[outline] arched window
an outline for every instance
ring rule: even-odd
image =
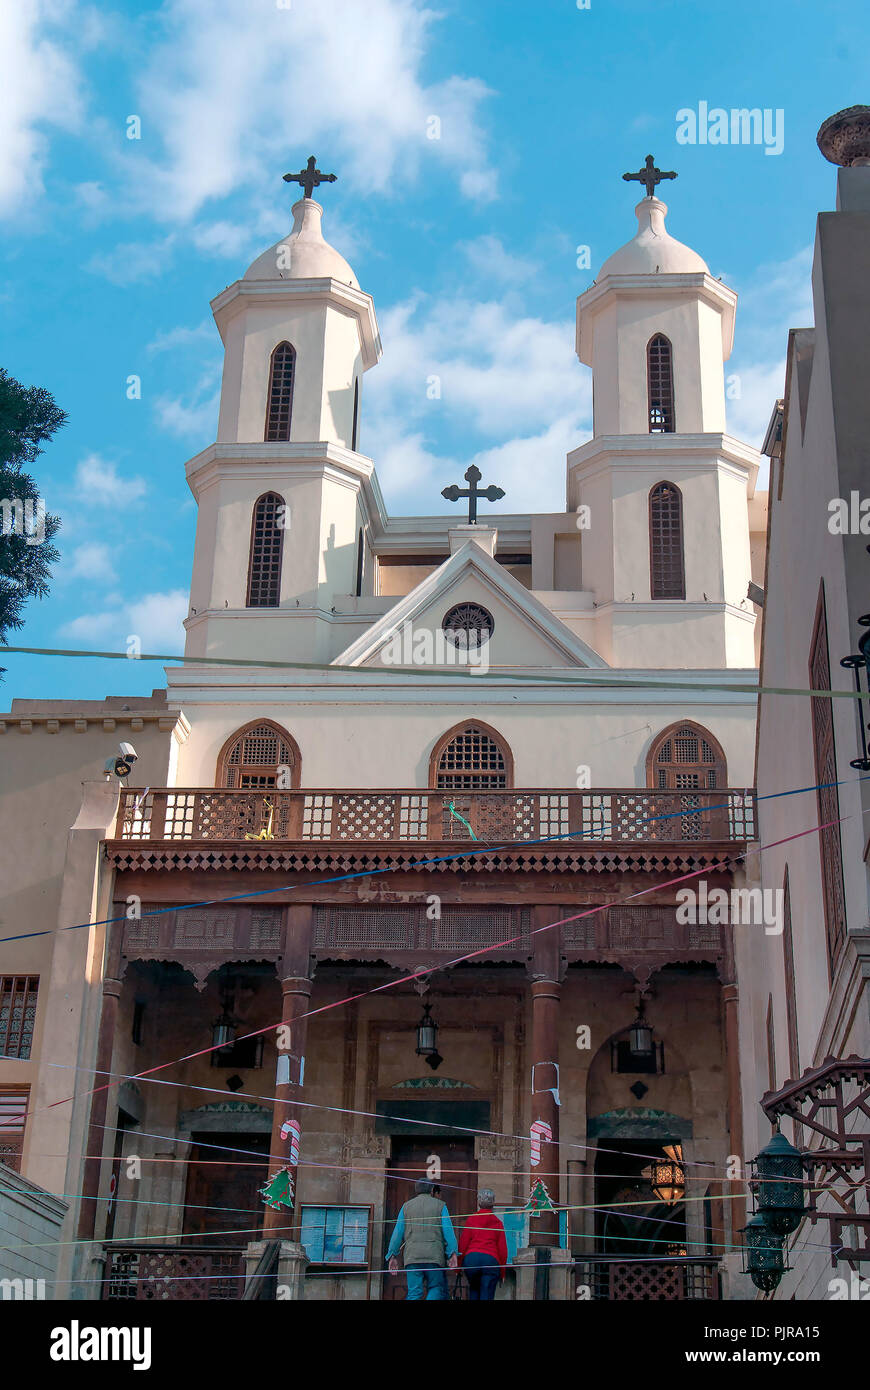
[[[474,791],[498,790],[513,786],[513,760],[508,746],[496,731],[480,721],[469,721],[456,726],[443,735],[434,748],[430,760],[430,785],[436,789]]]
[[[656,334],[650,340],[647,346],[648,404],[649,410],[649,432],[675,432],[673,365],[673,352],[671,342],[662,334]]]
[[[701,726],[688,720],[671,726],[658,735],[651,746],[647,759],[647,785],[659,789],[687,790],[702,789],[723,789],[727,787],[727,766],[724,751],[713,735]]]
[[[353,451],[357,451],[358,435],[359,413],[359,378],[356,378],[354,385],[353,420],[352,423],[352,438],[351,447]]]
[[[280,780],[290,788],[299,787],[301,767],[301,756],[295,740],[281,727],[269,720],[255,721],[234,733],[222,748],[217,764],[216,786],[225,788],[252,789],[278,787],[280,769],[289,769]]]
[[[286,505],[278,494],[266,493],[259,498],[254,505],[250,546],[247,597],[247,607],[278,607],[280,597],[280,584],[284,530],[278,521],[283,519],[283,512],[278,510]]]
[[[649,501],[650,586],[651,599],[676,600],[685,599],[685,586],[683,541],[682,495],[676,486],[668,482],[661,482],[650,490]]]
[[[272,351],[264,438],[268,441],[289,441],[290,431],[296,357],[295,349],[288,342],[282,342]]]

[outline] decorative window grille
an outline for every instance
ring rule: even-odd
[[[831,697],[811,698],[813,745],[819,823],[823,828],[819,832],[825,922],[829,964],[830,968],[844,938],[845,930],[845,912],[836,756]],[[830,691],[831,682],[824,585],[822,581],[810,651],[809,668],[810,686],[812,690]]]
[[[254,507],[250,548],[247,607],[277,607],[279,603],[284,529],[278,525],[279,509],[284,505],[283,500],[277,493],[266,493],[258,499]]]
[[[223,750],[218,763],[217,784],[222,787],[254,790],[276,787],[279,767],[289,767],[289,785],[298,786],[299,754],[294,742],[277,725],[264,721],[250,725],[238,733]]]
[[[16,1171],[20,1171],[20,1167],[29,1095],[29,1087],[12,1088],[8,1087],[0,1092],[0,1164],[4,1164]]]
[[[791,911],[789,871],[786,866],[783,885],[783,931],[782,935],[785,984],[785,994],[790,1078],[796,1078],[800,1075],[799,1054],[799,1046],[792,916]]]
[[[30,1059],[36,1011],[39,976],[1,976],[0,981],[0,1057],[12,1057],[24,1060]]]
[[[455,606],[448,611],[442,622],[442,629],[451,644],[462,650],[477,649],[483,646],[489,639],[494,629],[494,620],[491,614],[481,605],[474,603],[463,603]]]
[[[509,756],[496,740],[486,729],[475,723],[469,723],[450,738],[437,757],[435,784],[438,789],[476,791],[508,788],[509,783]]]
[[[296,355],[295,350],[288,342],[283,342],[274,349],[271,360],[265,435],[266,441],[289,441],[295,373]]]
[[[647,356],[649,431],[670,433],[675,431],[673,368],[672,344],[663,334],[655,334],[647,345]]]
[[[648,784],[663,790],[724,789],[727,785],[727,770],[724,754],[713,736],[699,726],[688,724],[672,726],[661,733],[653,745],[648,760]]]
[[[651,599],[678,600],[685,599],[685,587],[683,543],[682,497],[679,489],[669,482],[660,482],[649,493],[650,573]]]
[[[354,393],[353,410],[351,447],[353,451],[357,451],[358,437],[359,415],[359,378],[356,378],[354,385]]]

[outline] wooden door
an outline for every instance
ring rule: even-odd
[[[194,1135],[188,1166],[183,1230],[186,1235],[198,1235],[195,1246],[243,1246],[259,1238],[265,1209],[259,1190],[267,1180],[270,1134],[203,1133]]]
[[[414,1195],[415,1180],[426,1177],[432,1156],[438,1156],[441,1164],[440,1192],[434,1193],[445,1202],[458,1238],[467,1217],[477,1209],[477,1165],[475,1160],[473,1139],[450,1139],[436,1135],[431,1137],[394,1138],[392,1142],[392,1157],[387,1169],[382,1268],[386,1269],[385,1254],[400,1207]],[[402,1272],[397,1276],[385,1276],[382,1297],[387,1300],[401,1301],[406,1298],[406,1280]],[[448,1287],[452,1295],[456,1275],[448,1270]],[[463,1298],[467,1291],[461,1279]]]

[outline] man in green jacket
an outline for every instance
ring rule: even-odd
[[[440,1300],[448,1298],[445,1268],[455,1269],[458,1263],[456,1238],[446,1205],[432,1194],[433,1183],[422,1178],[415,1184],[415,1195],[401,1207],[387,1251],[387,1258],[390,1274],[398,1274],[398,1251],[404,1245],[404,1262],[408,1285],[407,1300]]]

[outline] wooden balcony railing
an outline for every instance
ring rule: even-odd
[[[719,1260],[714,1257],[701,1258],[680,1256],[633,1260],[618,1255],[581,1258],[575,1262],[575,1284],[588,1286],[591,1300],[626,1301],[660,1301],[717,1300],[721,1298]]]
[[[122,791],[116,829],[118,840],[143,842],[272,840],[283,842],[433,843],[477,840],[489,845],[540,841],[685,844],[703,842],[736,843],[753,839],[755,831],[754,792],[746,789],[663,791],[653,789],[551,790],[521,789],[507,791],[451,792],[425,790],[352,791],[346,790],[253,791],[168,788]]]
[[[202,1248],[152,1244],[111,1245],[106,1247],[106,1265],[103,1286],[103,1299],[117,1301],[228,1301],[241,1299],[244,1291],[244,1250],[238,1247]]]

